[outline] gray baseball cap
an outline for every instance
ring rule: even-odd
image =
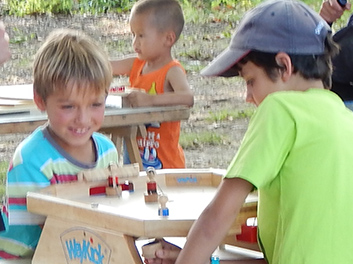
[[[326,36],[331,30],[329,26],[318,14],[305,4],[301,2],[293,0],[271,0],[263,3],[246,13],[246,14],[237,27],[229,46],[206,67],[201,71],[201,75],[208,76],[222,76],[229,77],[238,75],[238,71],[231,67],[237,63],[252,50],[273,53],[284,52],[293,55],[318,55],[324,53]]]

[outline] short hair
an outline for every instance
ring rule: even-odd
[[[33,74],[34,78],[33,87],[37,94],[45,101],[49,95],[53,94],[56,90],[62,90],[66,89],[69,83],[74,85],[80,88],[88,86],[94,92],[98,93],[104,91],[108,94],[110,85],[112,80],[112,73],[111,66],[109,62],[108,56],[94,40],[82,32],[69,29],[60,29],[52,32],[47,38],[37,52],[35,56],[33,68]]]
[[[332,82],[332,58],[337,54],[339,50],[338,46],[332,39],[331,33],[329,33],[326,38],[325,43],[325,50],[324,54],[320,55],[295,55],[287,54],[290,56],[294,70],[293,73],[298,73],[305,79],[320,79],[323,84],[325,89],[330,89]],[[273,81],[277,80],[279,76],[280,71],[282,67],[276,62],[275,57],[277,53],[269,53],[253,50],[252,50],[242,59],[237,64],[233,66],[235,70],[240,71],[242,66],[247,62],[250,61],[259,67],[263,68],[268,77]]]
[[[176,41],[180,36],[182,31],[185,23],[183,14],[181,6],[177,0],[141,0],[136,2],[131,11],[131,15],[138,14],[142,14],[151,11],[154,16],[154,24],[159,31],[163,32],[166,30],[172,29],[176,36]]]

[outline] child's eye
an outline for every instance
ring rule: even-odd
[[[102,107],[103,105],[103,103],[93,103],[92,106],[96,108]]]
[[[62,105],[61,108],[64,109],[71,109],[75,106],[71,105]]]

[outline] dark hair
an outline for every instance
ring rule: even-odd
[[[294,70],[293,73],[298,73],[305,79],[320,79],[326,89],[330,89],[332,81],[331,82],[332,70],[332,57],[338,53],[338,45],[333,41],[330,33],[325,40],[325,53],[321,55],[297,55],[287,54],[290,56]],[[249,61],[253,62],[256,65],[263,68],[269,78],[274,81],[279,77],[282,66],[278,65],[275,59],[277,53],[269,53],[253,50],[252,50],[242,59],[236,65],[232,66],[240,72],[242,66]]]
[[[176,40],[178,39],[183,29],[184,25],[184,18],[181,6],[177,0],[141,0],[136,2],[131,11],[131,14],[140,14],[151,11],[153,12],[155,25],[160,31],[164,31],[167,29],[172,29],[176,36]]]

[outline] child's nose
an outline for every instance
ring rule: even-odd
[[[90,116],[89,112],[83,109],[79,109],[77,112],[76,119],[76,121],[82,124],[85,124],[89,122],[90,120]]]

